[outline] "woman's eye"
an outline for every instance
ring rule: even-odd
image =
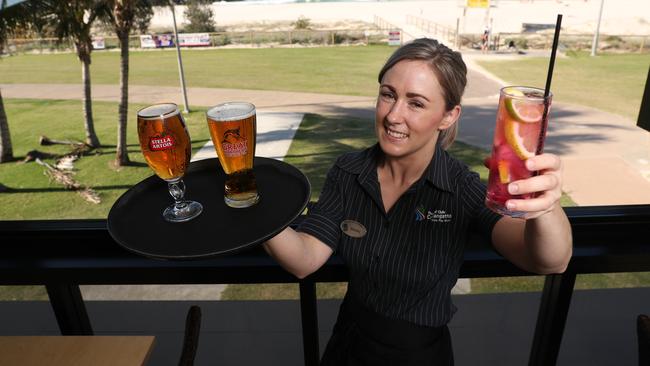
[[[411,106],[417,108],[422,108],[425,106],[420,102],[414,101],[410,103]]]
[[[394,99],[394,97],[392,93],[387,92],[384,92],[380,93],[381,97],[385,99],[392,100],[390,99]]]

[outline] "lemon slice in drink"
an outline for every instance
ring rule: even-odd
[[[527,102],[522,100],[518,100],[517,97],[523,97],[524,93],[518,89],[514,88],[506,88],[505,93],[510,96],[514,96],[515,98],[506,97],[504,101],[505,106],[511,119],[506,118],[504,122],[504,134],[507,142],[520,159],[525,160],[535,155],[536,148],[540,131],[543,109],[543,104]]]
[[[505,137],[507,142],[518,157],[523,160],[533,157],[535,154],[535,148],[537,143],[536,136],[530,137],[531,134],[539,133],[538,124],[533,124],[518,122],[511,120],[506,120],[504,128]]]
[[[543,105],[536,103],[530,103],[519,100],[515,98],[509,98],[507,96],[504,102],[507,110],[511,117],[520,122],[527,123],[535,123],[541,121],[543,112]],[[515,88],[506,88],[505,90],[506,94],[516,97],[522,97],[526,95],[523,92]]]
[[[500,183],[505,184],[510,183],[511,179],[510,170],[510,162],[506,160],[500,160],[497,164],[499,176]]]

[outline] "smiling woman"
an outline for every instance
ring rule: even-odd
[[[546,154],[529,159],[541,173],[539,179],[513,182],[513,188],[543,194],[539,198],[524,202],[512,200],[511,204],[520,205],[530,219],[526,221],[500,216],[484,206],[485,188],[478,176],[446,151],[455,138],[455,127],[461,111],[460,101],[466,82],[466,68],[460,54],[431,39],[418,39],[399,48],[388,60],[379,75],[379,89],[375,117],[377,144],[362,151],[345,154],[336,161],[328,174],[319,198],[297,230],[286,229],[264,245],[266,250],[288,271],[301,279],[319,269],[335,251],[349,267],[350,281],[334,330],[322,359],[321,365],[389,365],[454,364],[448,324],[454,313],[450,291],[456,281],[469,231],[477,231],[493,243],[494,247],[509,260],[526,270],[547,273],[564,271],[571,254],[571,237],[567,219],[558,203],[561,177],[558,157]]]

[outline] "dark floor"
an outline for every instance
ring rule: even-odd
[[[220,302],[199,302],[203,315],[201,337],[196,365],[238,365],[302,365],[299,305],[297,301],[224,301]],[[563,366],[638,365],[635,327],[636,314],[650,313],[650,288],[575,291],[558,363]],[[526,365],[538,308],[540,293],[454,296],[459,310],[450,326],[453,339],[457,366],[473,365]],[[122,334],[148,334],[156,336],[156,343],[150,362],[152,366],[176,365],[179,356],[186,312],[190,305],[198,302],[155,301],[141,302],[106,301],[102,302],[86,302],[93,327],[99,335]],[[48,302],[0,302],[0,335],[55,335],[59,332]],[[322,350],[327,339],[338,309],[338,300],[319,301],[319,317]]]

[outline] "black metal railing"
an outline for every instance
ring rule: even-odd
[[[59,220],[55,221],[0,221],[0,240],[2,251],[0,258],[0,285],[45,285],[62,335],[92,335],[93,331],[79,288],[79,284],[206,284],[229,283],[299,283],[305,366],[317,365],[319,360],[317,309],[315,286],[316,282],[337,282],[347,280],[347,271],[339,258],[334,255],[319,271],[300,281],[283,270],[259,248],[224,257],[195,261],[164,261],[145,258],[127,252],[116,244],[107,232],[105,220]],[[573,228],[574,254],[566,273],[546,276],[528,365],[554,365],[557,359],[577,274],[650,271],[650,205],[565,208]],[[472,236],[461,271],[461,277],[471,278],[533,275],[517,268],[498,255],[485,243]]]

